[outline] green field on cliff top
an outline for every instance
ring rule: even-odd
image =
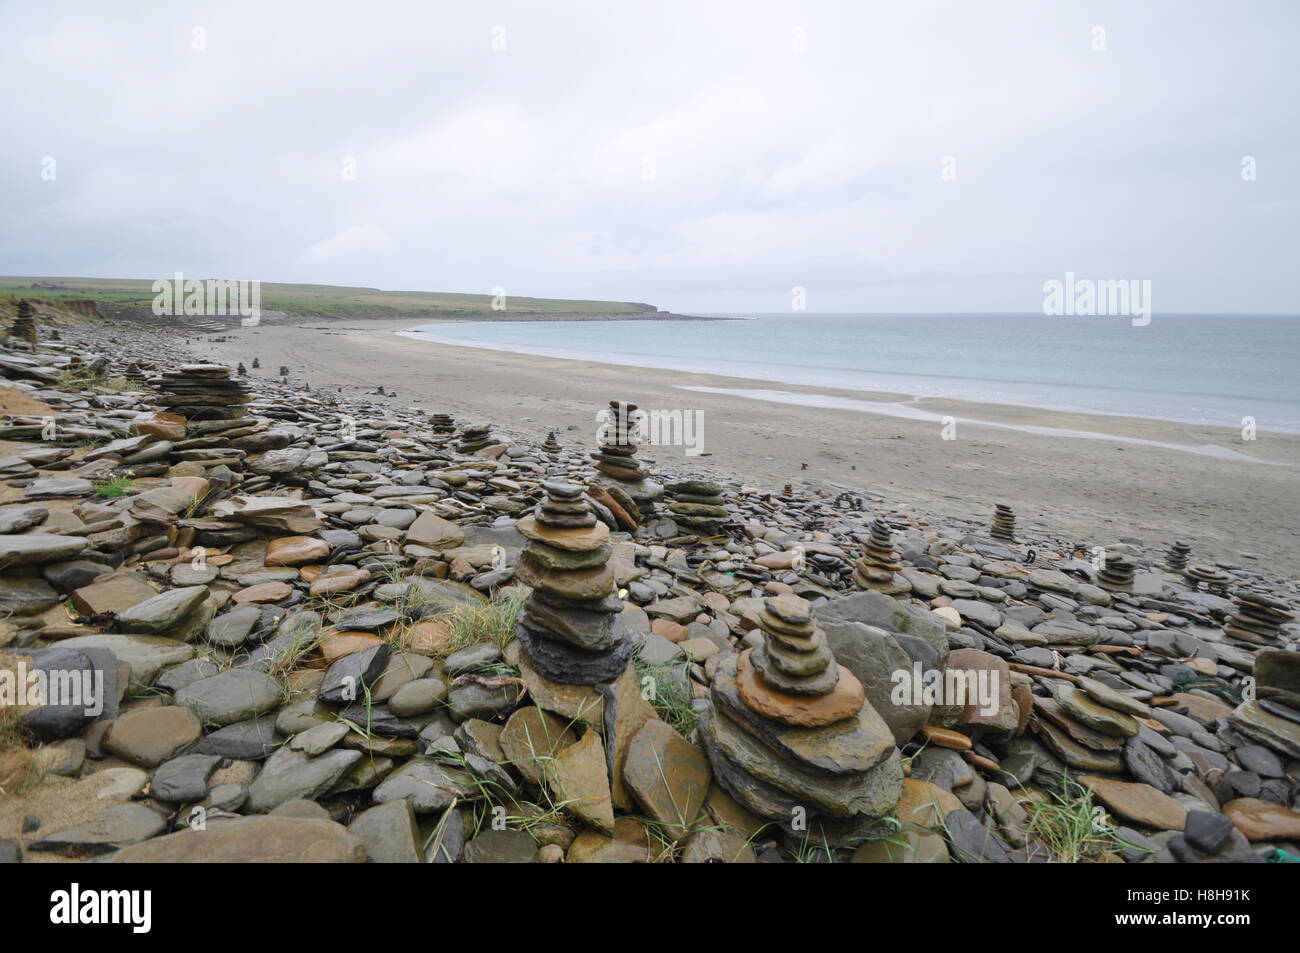
[[[656,310],[651,305],[623,302],[507,296],[505,310],[492,310],[492,295],[412,291],[386,291],[374,288],[261,282],[261,306],[264,310],[285,312],[292,316],[401,318],[422,316],[499,317],[515,314],[640,314]],[[29,297],[49,300],[92,299],[127,306],[149,308],[154,300],[153,279],[125,279],[0,276],[0,298]]]

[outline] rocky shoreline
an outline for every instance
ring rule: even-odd
[[[254,360],[234,368],[196,363],[177,332],[44,322],[35,351],[22,331],[0,349],[8,413],[0,427],[0,690],[89,672],[102,709],[22,698],[0,709],[0,860],[508,862],[1255,862],[1300,860],[1300,656],[1296,650],[1298,583],[1260,569],[1200,563],[1194,548],[1105,537],[1082,540],[1017,526],[1009,505],[990,499],[986,522],[946,517],[865,493],[745,486],[699,468],[683,473],[637,461],[628,404],[613,403],[614,436],[555,434],[543,444],[500,428],[301,386]]]

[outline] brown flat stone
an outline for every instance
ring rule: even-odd
[[[737,689],[742,700],[747,707],[764,717],[799,727],[818,727],[835,723],[858,714],[865,702],[865,693],[859,680],[845,667],[839,666],[839,680],[831,692],[822,696],[797,696],[777,691],[764,683],[754,670],[749,660],[750,650],[745,650],[737,659]]]
[[[307,536],[289,536],[270,540],[267,545],[265,561],[266,566],[297,566],[325,559],[329,556],[329,545],[322,540]]]
[[[464,541],[464,533],[458,525],[438,516],[430,510],[420,514],[406,531],[406,542],[420,545],[435,549],[454,548],[460,546]]]
[[[1105,806],[1123,819],[1142,826],[1164,830],[1183,830],[1187,812],[1182,804],[1148,784],[1124,782],[1098,776],[1085,774],[1079,776],[1079,781],[1088,787]]]
[[[193,499],[200,500],[206,496],[210,488],[210,481],[204,478],[196,476],[177,476],[171,478],[170,482],[173,487],[186,491]]]
[[[607,542],[610,530],[603,524],[598,522],[592,527],[577,529],[562,529],[543,526],[536,521],[535,517],[530,515],[517,521],[515,529],[526,538],[540,541],[556,548],[572,552],[586,552],[597,548]]]
[[[704,753],[679,735],[667,724],[659,720],[652,720],[643,725],[632,740],[623,764],[624,780],[637,801],[650,817],[679,834],[685,831],[700,814],[712,780],[710,763]]]
[[[1300,841],[1300,813],[1275,803],[1253,798],[1238,798],[1223,805],[1222,813],[1229,818],[1235,827],[1250,841],[1279,840]]]
[[[369,633],[345,631],[323,637],[318,644],[318,649],[323,659],[329,662],[333,662],[340,658],[373,648],[384,641]]]
[[[925,741],[938,747],[961,751],[971,750],[973,744],[971,738],[960,732],[931,725],[926,725],[921,727],[921,734]]]
[[[609,509],[611,513],[620,526],[630,531],[634,531],[639,525],[638,517],[623,507],[608,490],[598,484],[592,484],[587,487],[586,492],[592,499]]]
[[[578,742],[558,752],[552,760],[543,763],[543,775],[554,796],[563,803],[564,810],[572,813],[587,824],[608,835],[614,835],[615,822],[604,746],[597,731],[589,729]]]
[[[268,582],[248,587],[233,594],[230,599],[237,603],[268,603],[277,602],[286,598],[293,592],[292,586],[283,582]]]
[[[687,637],[688,631],[687,627],[666,618],[656,618],[651,621],[651,632],[659,635],[674,643],[683,641]]]
[[[92,616],[118,613],[159,594],[156,590],[137,577],[127,574],[115,574],[109,577],[100,577],[101,581],[80,588],[74,591],[71,598],[74,606],[81,615]]]
[[[320,576],[310,585],[309,594],[315,596],[339,592],[345,592],[354,589],[368,581],[371,577],[370,571],[363,569],[358,569],[334,573],[327,573]]]
[[[419,622],[404,629],[400,636],[401,645],[404,651],[433,656],[445,654],[451,647],[453,643],[450,620],[435,618]]]

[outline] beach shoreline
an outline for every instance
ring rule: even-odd
[[[553,428],[563,444],[593,445],[598,413],[612,399],[624,399],[647,409],[694,411],[702,415],[704,456],[687,456],[682,447],[647,447],[645,456],[670,472],[726,475],[763,489],[783,486],[858,489],[929,512],[985,519],[998,501],[1011,504],[1029,525],[1037,519],[1092,546],[1134,537],[1154,546],[1180,538],[1192,544],[1196,560],[1216,560],[1266,571],[1300,571],[1300,530],[1285,526],[1278,507],[1294,493],[1300,459],[1300,436],[1262,432],[1245,442],[1237,430],[1103,414],[1082,414],[1029,407],[799,385],[699,373],[620,365],[419,341],[395,333],[412,327],[410,320],[310,320],[233,329],[224,341],[193,341],[196,355],[232,365],[259,357],[261,376],[288,365],[291,380],[355,396],[386,388],[377,401],[451,414],[458,420],[492,421],[501,431],[540,439]],[[923,420],[867,411],[858,406],[905,403],[925,413]],[[776,402],[743,395],[755,391],[780,391],[802,402]],[[1232,451],[1232,459],[1191,451],[1206,446]],[[935,416],[956,418],[948,440]],[[842,406],[813,406],[826,397]],[[1087,440],[1061,432],[1096,434]]]

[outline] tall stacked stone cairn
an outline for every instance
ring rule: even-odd
[[[213,364],[188,364],[148,381],[160,392],[159,403],[165,411],[182,416],[189,420],[235,420],[246,416],[246,406],[252,398],[248,383],[232,377],[230,367]]]
[[[1015,517],[1014,512],[1007,504],[996,504],[991,533],[994,538],[1006,541],[1014,541],[1015,525]]]
[[[667,485],[666,490],[671,499],[667,506],[675,522],[693,532],[703,536],[717,536],[723,533],[725,524],[731,517],[725,505],[724,487],[716,483],[704,480],[687,480]]]
[[[457,449],[461,454],[471,454],[483,449],[494,442],[490,433],[491,427],[490,423],[476,424],[465,427],[462,431],[460,440]]]
[[[433,433],[440,436],[446,436],[455,433],[455,424],[453,418],[447,414],[434,414],[430,416],[430,423]]]
[[[854,580],[861,588],[889,591],[894,588],[894,576],[901,568],[901,562],[898,554],[892,550],[892,532],[889,526],[884,520],[877,518],[870,523],[868,539],[864,545],[863,555],[854,563]]]
[[[866,698],[862,683],[846,668],[837,663],[824,632],[817,626],[809,602],[787,593],[766,598],[758,616],[764,640],[758,646],[724,658],[716,669],[707,707],[700,712],[699,735],[710,758],[716,780],[739,803],[757,815],[797,830],[799,819],[821,818],[860,821],[890,813],[903,787],[900,757],[890,729]]]
[[[10,341],[14,344],[30,342],[35,350],[36,328],[31,303],[26,299],[21,299],[18,304],[17,314],[9,330]]]
[[[664,495],[663,486],[649,479],[650,474],[635,457],[640,438],[638,409],[636,405],[617,401],[610,401],[607,421],[602,430],[601,445],[592,455],[598,475],[595,482],[599,484],[619,486],[635,504],[643,519],[654,514],[656,504]]]
[[[556,438],[554,430],[548,432],[547,437],[541,448],[543,452],[553,457],[562,452],[563,448]]]
[[[620,615],[624,605],[616,593],[614,569],[608,562],[612,551],[608,527],[596,519],[580,485],[564,482],[544,482],[545,497],[532,514],[518,521],[517,529],[528,541],[516,570],[516,579],[534,589],[525,602],[514,632],[533,667],[546,678],[564,684],[591,686],[612,681],[628,666],[633,646]]]
[[[1181,541],[1175,541],[1168,552],[1166,559],[1166,565],[1169,570],[1180,573],[1185,572],[1191,550],[1189,545]]]
[[[1212,592],[1226,595],[1230,577],[1224,572],[1214,567],[1202,565],[1192,565],[1186,570],[1184,577],[1190,587],[1196,592],[1203,585]]]
[[[1098,573],[1098,585],[1105,590],[1112,592],[1128,592],[1132,590],[1135,568],[1135,563],[1129,556],[1119,553],[1107,554]]]
[[[1288,609],[1287,604],[1262,592],[1243,588],[1235,591],[1233,612],[1227,616],[1224,625],[1225,634],[1254,644],[1270,646],[1283,644],[1282,627],[1295,620],[1295,614]]]

